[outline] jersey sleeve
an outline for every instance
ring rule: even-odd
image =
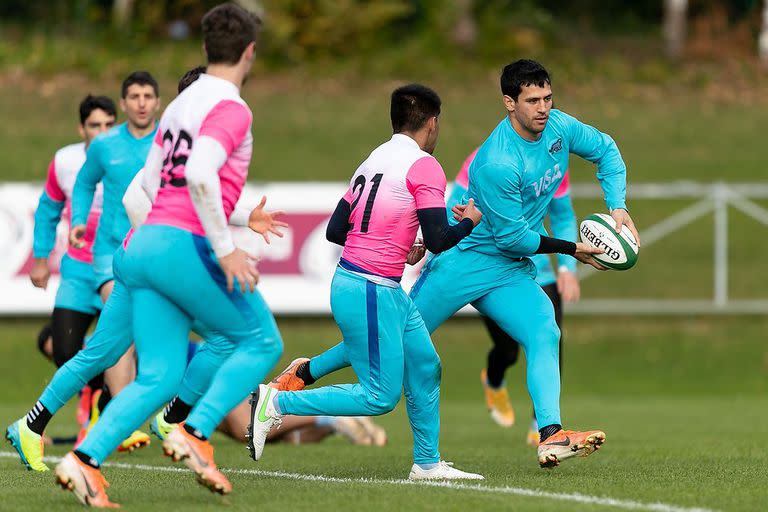
[[[43,192],[40,197],[34,217],[33,244],[33,258],[44,258],[48,256],[55,246],[56,234],[56,229],[61,217],[66,197],[58,182],[55,166],[55,161],[51,161],[48,170],[47,177]]]
[[[430,156],[421,158],[414,163],[409,170],[406,176],[406,184],[410,193],[415,198],[416,210],[430,208],[445,208],[445,201],[446,179],[444,171],[437,160]]]
[[[608,135],[587,124],[581,122],[569,115],[561,112],[564,125],[567,131],[571,152],[597,165],[597,177],[603,190],[606,204],[609,209],[626,208],[626,167],[615,141]]]
[[[140,182],[138,182],[151,204],[156,199],[160,186],[164,155],[163,130],[159,127],[154,140],[147,155]]]
[[[229,99],[218,103],[208,114],[202,123],[199,132],[199,137],[206,136],[217,141],[224,149],[228,157],[242,142],[251,128],[252,115],[249,109],[241,103]]]
[[[72,226],[85,225],[89,216],[97,184],[104,178],[104,171],[101,162],[101,141],[97,138],[90,145],[86,153],[86,160],[82,167],[78,173],[73,190],[72,197]]]
[[[488,226],[495,240],[496,246],[503,252],[511,257],[527,257],[535,254],[541,242],[541,234],[531,229],[523,216],[522,197],[522,179],[520,171],[514,167],[491,163],[477,167],[473,167],[473,190],[477,192],[477,200],[479,207],[483,214],[483,220]]]

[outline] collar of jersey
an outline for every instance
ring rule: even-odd
[[[507,130],[511,132],[516,139],[528,145],[534,146],[540,144],[544,138],[544,132],[549,125],[548,123],[538,140],[534,141],[530,141],[522,137],[514,128],[511,121],[508,115],[504,121]]]
[[[406,143],[420,149],[419,145],[414,139],[407,135],[400,133],[395,133],[390,140]]]
[[[201,74],[198,80],[205,80],[214,81],[222,84],[222,86],[227,87],[231,89],[239,96],[239,91],[236,85],[228,80],[204,73],[205,74]]]

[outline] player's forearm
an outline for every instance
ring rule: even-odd
[[[40,198],[34,217],[33,244],[33,257],[38,258],[46,258],[54,248],[56,237],[56,229],[61,217],[64,206],[64,201],[56,201],[49,197],[47,193],[43,192]]]
[[[540,241],[539,246],[536,250],[535,254],[563,254],[573,256],[576,251],[576,246],[575,242],[549,237],[544,235],[540,235]]]
[[[248,227],[251,209],[247,208],[244,206],[237,204],[234,209],[228,221],[230,226],[243,227]]]
[[[73,189],[71,205],[72,205],[72,225],[74,226],[86,224],[91,208],[93,201],[97,183],[85,177],[81,172],[78,176]]]
[[[349,220],[351,213],[351,204],[342,198],[339,202],[330,219],[326,231],[326,239],[332,243],[343,246],[345,245],[348,232],[350,228]]]
[[[421,227],[425,247],[434,254],[443,252],[453,247],[457,244],[464,238],[471,233],[474,225],[471,219],[465,219],[454,225],[450,225],[447,220],[446,209],[442,208],[426,208],[417,210],[417,214]]]
[[[139,171],[126,190],[122,200],[124,206],[132,227],[135,228],[144,223],[152,208],[152,201],[143,188],[141,183],[143,179],[143,171]]]
[[[610,144],[607,148],[605,153],[597,164],[597,177],[604,192],[604,196],[606,204],[609,210],[621,208],[626,208],[626,166],[614,141],[609,136]]]
[[[190,197],[210,243],[217,257],[225,256],[236,250],[223,208],[220,179],[218,171],[226,161],[227,155],[223,148],[214,140],[207,137],[201,137],[189,156],[186,166],[185,171]]]
[[[160,187],[160,179],[163,162],[163,148],[156,143],[153,143],[148,154],[143,171],[139,172],[142,176],[139,182],[150,203],[154,203],[156,197]]]

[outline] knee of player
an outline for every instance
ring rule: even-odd
[[[369,397],[368,408],[372,415],[382,415],[391,412],[396,406],[400,398],[400,391],[398,388],[397,393],[392,392],[386,393],[382,393],[376,398],[372,396]]]
[[[558,345],[561,333],[559,328],[555,322],[552,322],[551,325],[546,326],[541,328],[538,333],[538,339],[537,341],[551,347],[557,347]]]
[[[175,364],[170,364],[170,362],[163,362],[166,364],[158,364],[152,365],[146,364],[138,366],[138,372],[136,377],[136,381],[146,386],[160,390],[170,390],[171,398],[181,384],[185,371],[185,365]]]

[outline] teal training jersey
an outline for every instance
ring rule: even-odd
[[[73,192],[72,203],[72,225],[85,224],[90,211],[97,182],[103,182],[104,197],[102,213],[97,230],[93,250],[94,255],[112,254],[127,233],[131,226],[122,202],[123,196],[128,186],[137,173],[143,166],[156,133],[156,129],[142,138],[135,138],[129,131],[125,122],[94,138],[87,151],[86,160],[77,177]]]
[[[569,154],[573,153],[597,165],[597,177],[604,192],[606,204],[609,209],[625,208],[626,184],[626,168],[616,144],[611,137],[559,110],[552,109],[547,125],[538,140],[534,142],[526,141],[515,132],[508,118],[503,119],[479,149],[469,169],[469,183],[467,197],[472,197],[484,216],[482,222],[457,245],[463,250],[471,249],[487,254],[502,254],[512,258],[531,257],[539,247],[544,218],[554,194],[569,167]]]

